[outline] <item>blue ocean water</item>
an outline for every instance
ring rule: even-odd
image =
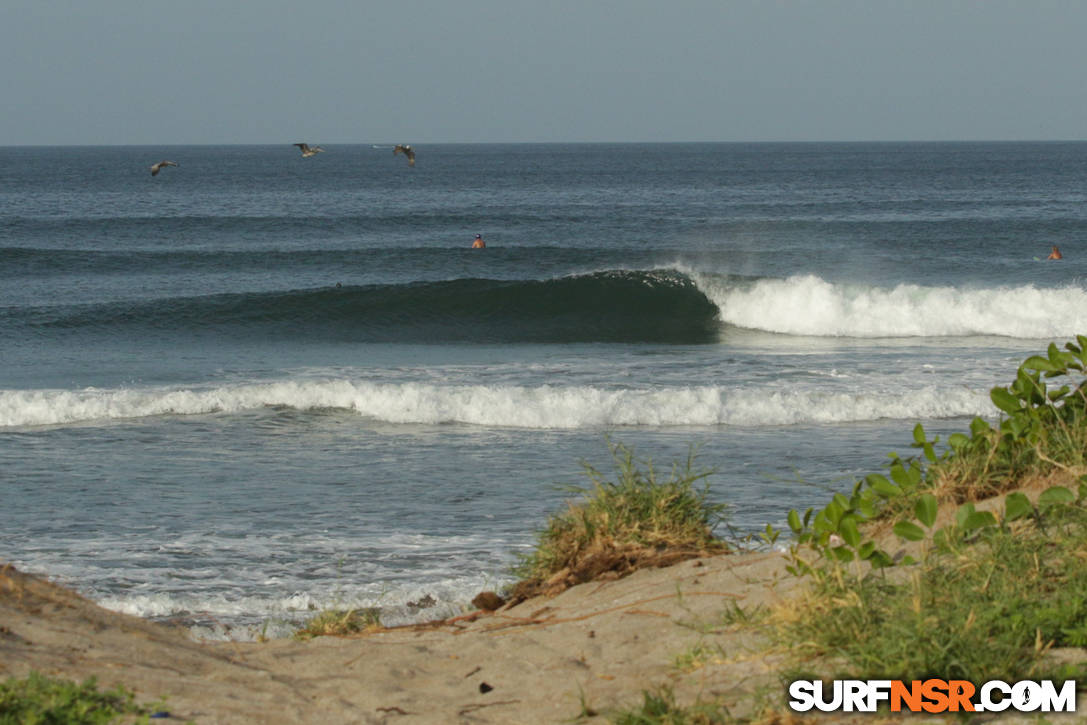
[[[315,608],[380,605],[390,623],[456,612],[480,590],[510,582],[508,567],[568,495],[562,485],[585,483],[581,462],[609,470],[608,441],[621,442],[665,470],[696,445],[714,499],[732,504],[731,525],[740,533],[781,524],[789,508],[812,505],[882,466],[888,451],[907,453],[916,421],[937,434],[965,430],[972,416],[996,417],[987,390],[1010,381],[1022,359],[1087,330],[1087,143],[861,144],[421,145],[413,169],[388,146],[345,145],[304,160],[292,146],[0,147],[0,560],[59,579],[114,610],[186,623],[197,636],[245,638],[286,632]],[[179,163],[152,178],[147,167],[163,158]],[[413,605],[429,595],[439,605],[421,612]],[[1044,261],[1053,244],[1065,253],[1060,262]],[[488,242],[485,251],[469,248],[477,232]]]

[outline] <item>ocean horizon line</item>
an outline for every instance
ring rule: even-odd
[[[763,146],[772,147],[795,146],[881,146],[966,145],[1051,145],[1087,143],[1087,139],[1030,139],[993,138],[989,139],[826,139],[790,140],[786,139],[738,140],[603,140],[487,141],[443,140],[437,141],[411,140],[413,146],[661,146]],[[294,145],[294,141],[217,142],[201,143],[168,141],[162,142],[116,143],[0,143],[0,149],[19,148],[171,148],[190,147],[205,148],[228,147],[275,147],[285,145]],[[372,146],[393,148],[398,141],[329,141],[319,140],[320,145],[329,146]]]

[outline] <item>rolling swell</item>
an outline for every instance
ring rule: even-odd
[[[689,277],[673,270],[652,271],[608,271],[543,280],[462,279],[394,285],[348,286],[266,293],[244,293],[57,308],[38,308],[29,323],[40,329],[89,329],[108,333],[161,331],[173,334],[206,332],[258,337],[285,336],[296,339],[369,342],[665,342],[691,344],[716,342],[719,333],[718,310]]]
[[[327,279],[335,280],[344,275],[372,269],[382,274],[384,280],[397,280],[388,270],[409,275],[403,279],[426,280],[419,274],[431,271],[445,279],[456,275],[458,269],[486,270],[476,273],[493,277],[523,276],[523,269],[541,270],[536,274],[557,276],[573,270],[606,269],[615,264],[615,252],[603,249],[537,246],[491,247],[485,260],[473,254],[468,247],[414,246],[333,247],[317,249],[291,250],[272,243],[254,248],[216,249],[125,249],[121,250],[42,247],[0,247],[0,278],[48,277],[52,275],[86,274],[103,275],[175,274],[179,271],[224,274],[249,271],[276,272],[301,269],[322,270]],[[645,254],[638,256],[628,250],[622,255],[626,265],[653,267],[658,256]]]

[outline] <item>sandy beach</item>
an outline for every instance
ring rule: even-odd
[[[139,704],[163,707],[170,720],[198,723],[520,723],[607,722],[617,713],[638,708],[645,693],[667,692],[682,706],[708,700],[726,706],[730,715],[746,722],[787,723],[807,721],[786,709],[781,672],[788,664],[787,647],[770,642],[757,626],[730,625],[725,613],[738,607],[748,613],[784,603],[803,592],[804,582],[786,572],[787,556],[779,552],[740,552],[690,559],[669,566],[640,568],[626,577],[580,583],[552,597],[536,597],[490,611],[476,610],[445,620],[349,635],[253,642],[195,642],[185,629],[109,611],[64,587],[6,566],[0,568],[0,680],[35,672],[80,681],[93,676],[104,689],[120,685],[134,692]],[[883,715],[830,713],[817,721],[874,723],[890,721]],[[878,528],[872,530],[882,545],[918,554],[920,543],[908,543]],[[1068,481],[1059,475],[1032,481],[1020,490],[1034,501],[1049,485]],[[984,722],[1019,723],[1037,722],[1029,714],[986,715]],[[1082,722],[1087,711],[1080,697],[1076,714],[1047,716],[1052,722]],[[977,503],[979,510],[995,511],[1004,498],[995,497]],[[907,716],[910,722],[944,722],[940,717]],[[949,519],[954,507],[944,506],[938,518]],[[1070,661],[1078,661],[1079,651],[1069,651]],[[811,661],[816,672],[827,668]]]
[[[279,639],[262,642],[195,642],[184,630],[105,610],[71,591],[7,566],[0,574],[0,679],[36,672],[81,681],[93,675],[101,687],[126,686],[146,706],[163,700],[171,721],[205,723],[520,723],[607,722],[616,712],[640,706],[645,692],[671,691],[680,705],[709,700],[726,704],[732,716],[759,723],[805,722],[784,708],[780,670],[787,656],[751,628],[727,625],[722,614],[735,603],[748,611],[783,601],[801,584],[785,571],[781,553],[742,553],[690,560],[664,568],[642,569],[623,579],[577,585],[552,598],[534,598],[495,612],[474,611],[449,620],[343,637],[324,636],[309,640]],[[834,714],[818,719],[822,722],[888,722],[885,716]],[[1031,716],[1005,713],[984,722],[1019,723],[1037,722]],[[1048,716],[1051,722],[1082,722],[1086,710],[1080,701],[1077,714]],[[942,718],[909,716],[910,722],[943,722]]]
[[[22,676],[31,671],[78,680],[94,675],[102,686],[126,685],[142,703],[164,697],[172,718],[199,723],[460,723],[531,723],[568,721],[584,714],[603,722],[610,711],[640,705],[643,691],[669,685],[681,702],[714,697],[742,710],[751,706],[750,693],[778,686],[774,671],[776,660],[749,634],[730,630],[721,623],[721,614],[732,602],[747,607],[774,602],[796,584],[784,571],[780,553],[723,555],[688,561],[667,568],[642,570],[620,580],[582,584],[550,599],[533,599],[499,612],[471,615],[431,626],[406,627],[356,636],[240,643],[196,643],[180,630],[103,609],[72,592],[8,567],[0,579],[0,677]],[[677,658],[699,646],[715,654],[691,670],[677,665]]]

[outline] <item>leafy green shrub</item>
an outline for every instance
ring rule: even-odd
[[[873,473],[855,484],[851,495],[835,494],[830,503],[818,512],[810,508],[802,515],[790,510],[787,521],[796,537],[788,570],[797,575],[826,574],[825,566],[857,560],[867,561],[876,569],[896,563],[890,555],[861,533],[864,524],[880,518],[900,519],[894,530],[904,538],[917,540],[920,529],[911,518],[931,527],[941,500],[962,504],[987,498],[1021,485],[1027,477],[1043,478],[1056,469],[1077,477],[1087,470],[1087,336],[1080,335],[1061,350],[1051,343],[1046,356],[1031,356],[1019,367],[1015,381],[1007,387],[993,388],[989,396],[1004,416],[996,429],[980,417],[971,422],[970,435],[956,433],[949,436],[946,450],[937,454],[938,439],[928,439],[921,423],[914,426],[912,446],[921,450],[920,458],[904,459],[892,453],[888,476]],[[976,528],[988,523],[987,514],[970,510],[964,522]],[[1051,378],[1078,374],[1079,381],[1053,389],[1045,382]],[[804,551],[814,553],[814,560],[804,555]]]
[[[1087,483],[1083,483],[1077,497],[1064,487],[1053,487],[1042,494],[1036,507],[1021,492],[1007,495],[1002,516],[976,510],[971,502],[960,507],[954,522],[934,532],[934,549],[905,577],[868,576],[842,567],[814,579],[812,591],[790,608],[794,616],[779,617],[777,636],[795,646],[794,655],[803,659],[817,655],[838,663],[840,676],[913,680],[932,676],[980,681],[1037,678],[1069,679],[1087,672],[1085,664],[1057,666],[1044,657],[1051,647],[1083,647],[1087,640],[1087,568],[1081,564],[1087,551]],[[906,538],[925,536],[919,527]]]
[[[0,684],[0,724],[5,725],[44,723],[60,723],[75,725],[107,723],[122,714],[145,714],[147,710],[135,704],[133,693],[120,686],[112,690],[100,692],[93,677],[80,684],[74,682],[46,677],[33,671],[24,679],[11,678]]]
[[[1019,367],[1015,381],[1010,386],[993,388],[990,399],[1005,416],[995,430],[979,418],[971,423],[971,436],[953,435],[948,440],[952,454],[936,464],[933,476],[945,497],[960,503],[1000,493],[1008,488],[1007,481],[1017,481],[1028,475],[1043,475],[1055,469],[1082,472],[1087,454],[1087,380],[1082,379],[1087,368],[1087,337],[1080,335],[1075,343],[1066,343],[1064,352],[1051,343],[1046,357],[1032,356]],[[1079,384],[1051,388],[1045,380],[1079,373]]]
[[[989,395],[1003,415],[996,427],[979,418],[971,422],[970,435],[954,433],[941,453],[919,423],[912,436],[921,456],[906,460],[892,453],[888,476],[873,473],[855,485],[851,495],[837,494],[821,511],[789,512],[788,523],[797,538],[790,552],[790,572],[812,578],[812,589],[776,621],[778,636],[795,646],[793,655],[836,663],[838,676],[913,680],[934,676],[969,680],[1083,677],[1087,663],[1057,666],[1044,656],[1053,647],[1083,647],[1087,639],[1087,547],[1087,379],[1087,337],[1080,336],[1061,350],[1051,343],[1045,356],[1032,356],[1022,363],[1011,386],[994,388]],[[896,561],[862,532],[875,520],[893,521],[893,532],[903,540],[929,543],[920,549],[920,562],[907,555]],[[1047,487],[1034,503],[1021,491],[1008,492],[998,512],[977,510],[974,503],[1035,481],[1047,481],[1054,472],[1078,483],[1078,494],[1061,485]],[[958,504],[951,522],[937,527],[939,507],[944,503]],[[915,564],[900,576],[879,576],[876,571],[895,564]],[[840,565],[857,559],[870,562],[871,570]],[[1048,381],[1064,375],[1072,381],[1053,388]]]

